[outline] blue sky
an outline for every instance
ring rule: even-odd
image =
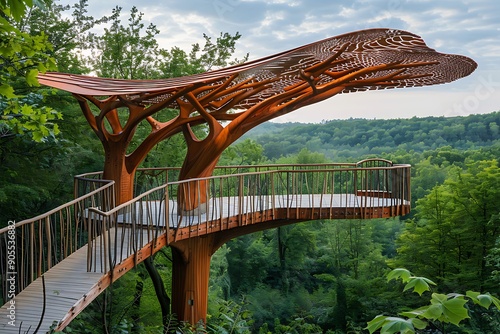
[[[459,54],[473,58],[478,64],[478,69],[470,76],[448,84],[438,86],[357,93],[334,96],[328,100],[297,110],[274,121],[281,122],[318,122],[331,119],[362,118],[403,118],[433,116],[461,116],[484,113],[500,110],[500,0],[434,0],[430,1],[390,0],[215,0],[140,0],[110,1],[88,0],[90,14],[94,16],[109,15],[116,5],[120,6],[124,15],[122,22],[126,23],[131,8],[135,5],[144,15],[144,21],[154,23],[160,30],[159,41],[164,48],[178,46],[188,51],[192,43],[203,42],[203,33],[216,37],[222,32],[239,33],[243,36],[237,44],[237,52],[239,56],[249,53],[252,60],[329,37],[357,30],[372,28],[390,28],[406,30],[421,36],[429,46],[440,52]],[[77,1],[64,0],[60,2],[70,4]]]

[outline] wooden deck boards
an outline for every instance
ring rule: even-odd
[[[54,322],[58,323],[70,312],[74,305],[90,292],[96,290],[96,286],[105,276],[104,272],[87,272],[87,255],[88,245],[86,245],[53,267],[44,274],[45,280],[45,313],[39,333],[44,333],[48,331]],[[0,308],[0,333],[19,333],[20,325],[22,334],[30,328],[29,333],[33,333],[40,321],[44,304],[42,279],[38,278],[15,297],[15,327],[9,324],[9,302]],[[96,257],[95,262],[98,269],[101,265],[100,257]],[[125,233],[129,233],[129,229],[124,229]],[[97,252],[100,252],[100,246],[98,246]],[[124,238],[126,243],[129,239]]]
[[[45,316],[40,328],[42,333],[48,331],[54,321],[58,322],[66,315],[71,308],[83,295],[89,291],[92,287],[104,274],[86,271],[87,255],[87,246],[84,246],[64,260],[56,265],[44,274],[45,278],[46,294],[46,303]],[[6,304],[0,310],[0,333],[19,333],[20,326],[22,334],[30,328],[32,334],[37,327],[41,317],[43,308],[43,296],[42,281],[40,277],[32,283],[19,294],[15,298],[15,326],[9,325],[8,310]]]
[[[338,209],[387,208],[401,205],[401,201],[393,198],[386,198],[359,196],[352,194],[322,194],[307,194],[288,196],[284,195],[270,196],[246,196],[240,201],[238,197],[226,197],[221,200],[217,198],[210,199],[208,205],[206,213],[189,213],[179,214],[176,201],[170,200],[166,206],[164,201],[137,202],[134,212],[122,213],[118,215],[118,221],[128,223],[133,222],[148,222],[156,226],[165,226],[165,218],[170,228],[181,228],[226,218],[235,217],[242,214],[248,214],[256,212],[276,209],[305,210],[309,209],[326,210],[334,208]],[[167,209],[168,215],[163,211]]]
[[[173,201],[168,202],[168,215],[165,211],[165,202],[156,201],[136,203],[141,208],[134,213],[123,213],[118,216],[118,221],[154,224],[165,226],[166,217],[170,227],[186,228],[219,219],[229,219],[236,216],[272,210],[282,210],[286,209],[297,212],[303,210],[359,209],[360,207],[383,208],[401,205],[400,201],[389,198],[382,198],[358,196],[350,194],[342,195],[316,195],[264,197],[246,197],[240,200],[236,197],[224,198],[222,204],[219,199],[211,199],[207,213],[178,214],[177,203]],[[54,321],[58,323],[68,314],[74,305],[82,299],[89,291],[94,291],[95,296],[96,286],[106,275],[100,272],[87,272],[87,256],[88,244],[52,268],[44,274],[46,287],[46,310],[40,332],[45,333],[50,327]],[[27,331],[31,327],[31,334],[38,325],[42,313],[43,303],[43,293],[41,277],[32,283],[15,297],[15,327],[8,324],[9,302],[0,309],[0,333],[19,333],[19,326],[23,325],[21,333]],[[131,248],[129,235],[133,230],[121,227],[117,240],[119,244],[124,241],[123,253],[118,255],[119,262],[127,258]],[[149,241],[146,233],[155,233],[151,231],[136,232],[136,237],[141,239],[142,247]],[[100,256],[95,256],[94,268],[100,271],[101,265]],[[101,242],[97,242],[96,255],[100,252]],[[263,221],[272,219],[266,216]]]

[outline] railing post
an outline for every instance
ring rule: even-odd
[[[30,234],[29,243],[30,257],[29,257],[31,264],[30,262],[29,280],[31,283],[34,279],[35,265],[35,260],[34,262],[35,257],[34,253],[35,241],[35,232],[34,223],[30,223]]]
[[[168,233],[170,229],[170,219],[169,215],[170,209],[170,198],[169,194],[170,188],[168,184],[168,182],[165,187],[165,214],[164,218],[165,224],[165,229],[166,233]],[[168,177],[168,172],[167,174],[167,179]]]
[[[272,218],[275,219],[276,219],[276,195],[277,193],[275,187],[275,177],[276,173],[272,171],[271,176],[271,196],[272,214]]]
[[[238,187],[239,187],[238,192],[238,216],[239,226],[242,226],[243,212],[243,203],[244,203],[243,199],[244,191],[243,192],[244,184],[244,180],[242,175],[239,175],[238,180],[239,178]]]

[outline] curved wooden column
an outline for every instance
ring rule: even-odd
[[[211,257],[214,252],[214,235],[209,235],[201,237],[191,238],[171,244],[173,257],[172,288],[172,311],[177,317],[179,321],[186,321],[192,324],[202,321],[205,325],[208,306],[208,289]]]

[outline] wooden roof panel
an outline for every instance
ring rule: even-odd
[[[341,93],[378,89],[424,86],[450,82],[468,75],[474,71],[478,64],[468,57],[440,53],[428,47],[420,37],[411,33],[399,30],[383,29],[371,29],[346,34],[330,38],[260,59],[226,68],[189,76],[157,80],[130,80],[105,78],[59,73],[39,74],[39,83],[81,95],[102,96],[125,95],[138,95],[145,94],[142,102],[147,103],[148,94],[153,94],[156,100],[161,99],[162,94],[166,95],[191,85],[214,85],[236,75],[231,84],[235,85],[246,80],[262,81],[269,80],[270,84],[266,89],[257,92],[234,107],[239,108],[248,108],[275,94],[279,94],[288,88],[304,81],[303,72],[337,54],[327,71],[334,73],[352,71],[387,64],[410,64],[426,62],[430,65],[407,66],[401,75],[408,77],[367,86],[359,85],[346,87]],[[361,75],[355,80],[381,77],[386,73],[382,70]],[[319,83],[323,84],[336,80],[325,72],[320,77]]]

